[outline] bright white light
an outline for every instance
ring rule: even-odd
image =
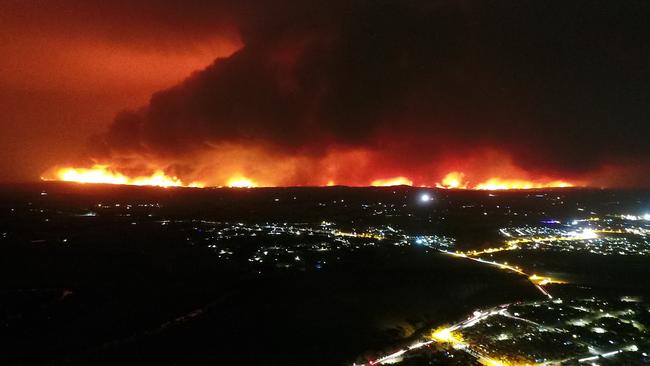
[[[420,201],[423,202],[427,202],[432,200],[433,199],[428,193],[424,193],[420,195]]]
[[[590,239],[594,239],[598,237],[597,233],[592,229],[588,228],[584,228],[581,232],[572,231],[568,234],[576,238],[586,240]]]

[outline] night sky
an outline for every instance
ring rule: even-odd
[[[177,1],[3,1],[0,6],[0,181],[36,180],[54,166],[88,167],[99,162],[127,175],[149,174],[158,168],[185,181],[198,180],[218,186],[234,174],[249,177],[265,185],[324,185],[328,183],[364,185],[375,179],[405,176],[418,185],[432,185],[449,171],[462,171],[473,182],[488,178],[561,179],[591,186],[650,186],[650,2],[646,1],[254,1]]]

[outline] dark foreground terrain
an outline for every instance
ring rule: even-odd
[[[536,300],[542,297],[526,278],[472,261],[461,260],[438,251],[435,246],[451,237],[458,248],[487,246],[498,242],[498,228],[505,225],[520,225],[550,217],[574,217],[576,204],[595,210],[630,211],[647,204],[647,196],[636,192],[576,191],[503,193],[496,196],[485,192],[446,192],[403,187],[382,188],[210,189],[204,190],[46,184],[0,187],[0,365],[89,365],[137,363],[167,365],[341,365],[421,335],[422,331],[460,318],[478,308],[486,308],[500,304]],[[638,257],[632,270],[639,282],[650,277],[646,257]],[[434,195],[432,202],[420,202],[423,191]],[[559,208],[551,198],[561,195],[566,205]],[[566,266],[548,266],[551,271],[568,272]],[[432,238],[429,246],[418,245],[422,238]],[[606,263],[601,260],[595,265],[602,271]],[[626,276],[617,272],[614,282]],[[621,291],[635,290],[626,284]]]

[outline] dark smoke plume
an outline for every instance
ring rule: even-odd
[[[200,17],[200,31],[210,31],[209,13],[215,14],[215,21],[233,24],[244,46],[228,58],[218,59],[180,84],[154,94],[149,104],[140,110],[120,113],[108,131],[95,139],[94,156],[133,154],[161,157],[194,156],[223,144],[261,147],[280,155],[320,157],[335,149],[365,149],[378,152],[391,164],[415,168],[490,148],[508,155],[518,167],[547,174],[582,175],[607,165],[646,164],[650,151],[650,56],[650,3],[642,1],[498,1],[484,2],[462,1],[279,1],[246,6],[219,6],[201,11],[191,8],[184,25],[190,28],[193,17]]]

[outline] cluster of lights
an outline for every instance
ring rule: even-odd
[[[637,216],[633,215],[623,215],[620,217],[626,220],[635,221],[642,220],[646,221],[650,221],[650,213],[645,213],[647,214]]]

